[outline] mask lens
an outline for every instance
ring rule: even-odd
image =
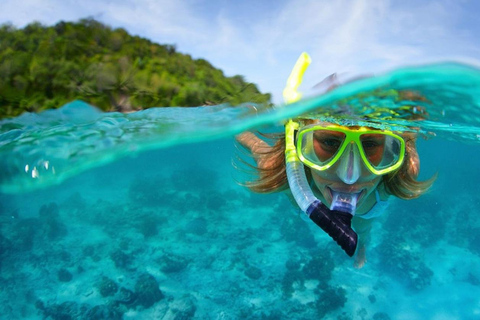
[[[359,136],[355,137],[356,133],[345,132],[341,130],[317,129],[313,129],[300,130],[297,142],[297,150],[301,161],[305,164],[318,170],[325,170],[345,155],[339,155],[339,152],[344,152],[346,140],[351,142],[355,141],[360,142],[359,146],[366,162],[375,170],[380,171],[391,167],[397,164],[401,160],[402,148],[403,142],[400,137],[385,133],[364,133]]]
[[[342,132],[327,130],[313,130],[303,134],[302,139],[302,144],[301,153],[305,159],[316,164],[325,165],[335,157],[345,140],[346,134]]]
[[[398,162],[400,157],[401,141],[397,138],[389,135],[381,134],[364,134],[360,136],[360,140],[366,158],[373,167],[377,170],[381,170],[392,166]]]

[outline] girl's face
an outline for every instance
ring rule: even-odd
[[[346,193],[360,193],[357,202],[357,207],[360,208],[365,201],[372,193],[376,189],[382,178],[383,177],[374,174],[370,172],[361,159],[357,159],[358,177],[354,183],[346,183],[344,168],[342,168],[342,159],[340,159],[330,168],[324,171],[319,171],[311,169],[312,176],[316,186],[323,197],[323,200],[329,207],[332,202],[332,190],[334,191]],[[342,155],[344,158],[346,155]]]
[[[302,150],[306,150],[302,156],[316,165],[320,165],[329,168],[324,170],[316,169],[312,165],[311,170],[313,179],[320,193],[319,198],[326,204],[331,206],[334,193],[357,193],[357,208],[368,204],[372,194],[382,180],[382,176],[371,172],[378,168],[386,168],[389,164],[394,166],[396,159],[400,159],[401,142],[399,138],[393,137],[371,128],[365,130],[360,127],[338,128],[327,129],[331,124],[323,122],[314,122],[309,124],[319,124],[322,128],[306,131],[300,136],[306,147],[302,146]],[[311,147],[308,152],[309,142]]]

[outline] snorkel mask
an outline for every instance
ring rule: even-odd
[[[314,195],[305,175],[304,165],[319,171],[327,170],[335,165],[338,177],[346,184],[354,184],[360,176],[362,162],[373,174],[382,175],[399,168],[403,162],[405,151],[404,141],[400,136],[388,131],[371,130],[363,127],[356,129],[332,125],[317,124],[309,125],[290,119],[285,126],[286,146],[285,152],[287,177],[290,189],[298,205],[307,215],[314,222],[335,240],[349,256],[353,256],[357,246],[358,236],[352,228],[351,223],[356,207],[359,193],[346,193],[332,190],[332,202],[330,209]],[[301,82],[303,75],[311,60],[307,53],[302,53],[290,75],[283,93],[286,103],[292,103],[299,100],[301,96],[297,89]]]

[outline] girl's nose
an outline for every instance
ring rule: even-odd
[[[346,184],[350,185],[355,183],[359,179],[361,172],[361,165],[360,161],[362,161],[358,148],[353,141],[348,144],[341,157],[340,162],[337,168],[336,173],[339,178]]]

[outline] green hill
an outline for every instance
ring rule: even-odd
[[[175,45],[160,45],[143,38],[129,35],[124,29],[113,29],[92,19],[84,19],[77,23],[61,22],[50,28],[34,22],[22,29],[17,29],[10,25],[0,26],[0,118],[18,115],[25,111],[35,112],[58,107],[72,100],[81,99],[106,111],[129,111],[161,106],[196,106],[210,104],[228,103],[235,105],[243,102],[270,103],[270,94],[261,94],[254,84],[246,82],[242,76],[226,77],[221,70],[215,68],[205,59],[194,59],[189,55],[176,52]]]

